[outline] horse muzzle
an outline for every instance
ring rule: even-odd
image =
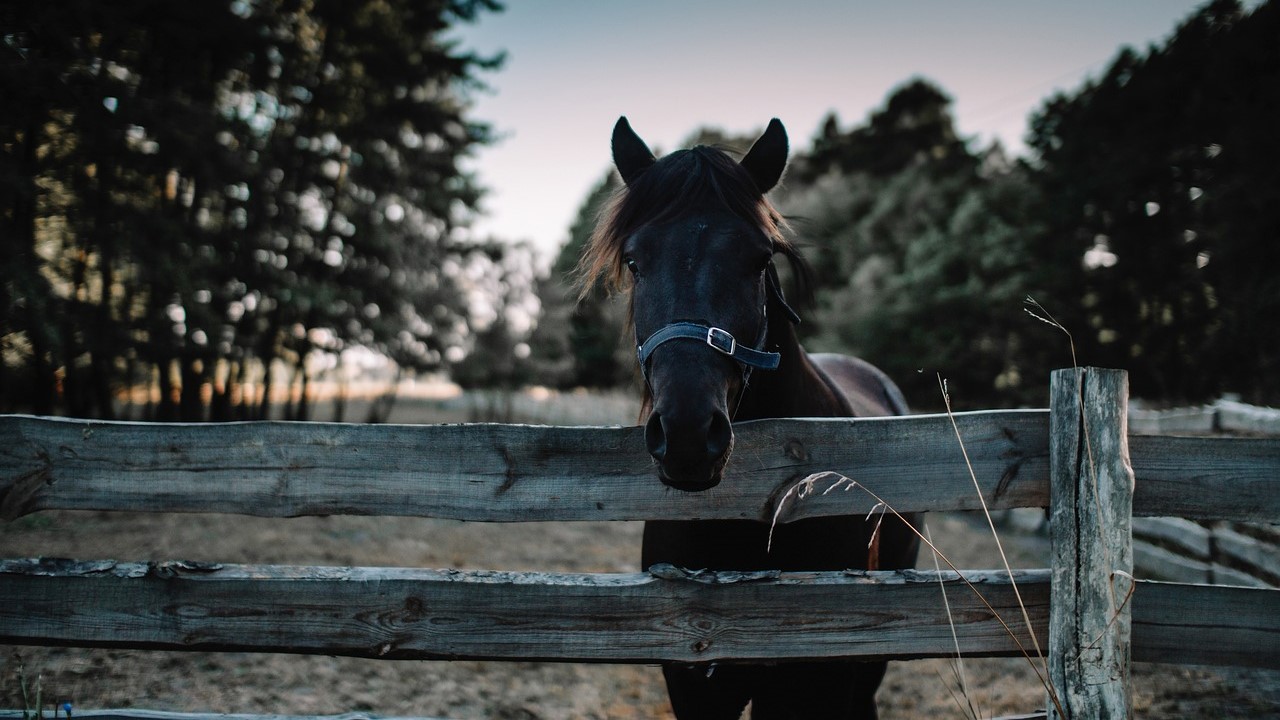
[[[730,420],[723,411],[715,410],[708,414],[697,418],[652,412],[645,426],[646,445],[657,466],[660,481],[669,487],[682,491],[697,492],[712,488],[720,482],[733,445],[733,433]]]

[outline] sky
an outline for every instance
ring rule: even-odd
[[[473,94],[472,118],[492,123],[501,140],[478,151],[467,166],[488,190],[475,229],[478,235],[532,243],[547,264],[567,239],[569,226],[589,191],[611,167],[609,136],[621,114],[658,154],[674,150],[700,126],[716,127],[733,134],[757,133],[775,116],[787,126],[793,151],[808,149],[825,115],[835,112],[843,129],[862,124],[894,88],[917,76],[929,80],[951,95],[958,131],[978,149],[998,139],[1012,155],[1023,154],[1028,115],[1056,91],[1071,91],[1102,72],[1123,45],[1142,50],[1169,37],[1180,22],[1208,0],[983,0],[790,0],[784,3],[755,0],[507,0],[507,9],[451,31],[463,46],[483,53],[507,52],[505,67],[482,77],[490,89]]]

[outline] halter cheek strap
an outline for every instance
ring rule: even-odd
[[[770,294],[782,309],[786,315],[788,320],[794,325],[800,325],[801,319],[797,312],[788,304],[783,295],[780,282],[775,265],[771,261],[766,268],[767,287]]]

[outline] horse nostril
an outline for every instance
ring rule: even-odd
[[[655,412],[650,415],[645,428],[645,439],[648,451],[654,459],[660,462],[665,458],[667,447],[666,437],[660,415]]]
[[[733,436],[731,422],[726,414],[717,411],[713,415],[707,432],[706,449],[708,458],[714,462],[726,454],[733,442]]]

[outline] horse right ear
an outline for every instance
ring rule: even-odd
[[[630,185],[645,171],[657,161],[645,143],[632,129],[626,117],[622,115],[617,122],[613,130],[611,143],[614,162],[625,184]]]
[[[769,123],[764,133],[753,145],[740,163],[750,174],[761,194],[765,194],[777,184],[785,170],[789,148],[788,138],[784,127],[778,119],[774,118]]]

